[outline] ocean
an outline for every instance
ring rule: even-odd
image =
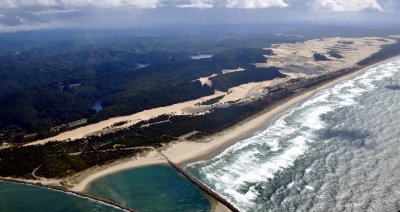
[[[400,59],[370,69],[353,79],[344,81],[330,88],[322,90],[308,100],[287,111],[273,121],[262,131],[247,139],[240,141],[212,159],[189,164],[186,169],[237,207],[244,211],[398,211],[400,207]]]
[[[186,169],[207,185],[243,211],[397,211],[400,207],[400,59],[372,68],[353,79],[344,81],[330,88],[321,91],[305,102],[301,103],[279,116],[261,131],[249,138],[236,143],[212,159],[187,165]],[[97,179],[87,189],[87,193],[111,199],[124,205],[142,211],[210,211],[211,206],[210,202],[199,189],[170,167],[158,165],[139,168],[117,173]],[[0,211],[119,211],[118,209],[94,200],[43,188],[0,181]]]
[[[156,211],[165,212],[179,211],[186,212],[209,212],[211,208],[211,203],[201,191],[189,181],[178,173],[172,168],[168,166],[158,165],[153,165],[120,172],[100,178],[91,183],[86,191],[90,194],[110,199],[120,203],[126,206],[142,212],[152,212]]]
[[[101,202],[71,194],[39,187],[28,185],[2,181],[0,181],[0,211],[5,212],[9,211],[14,212],[24,211],[35,212],[51,211],[54,212],[66,212],[70,211],[77,212],[116,212],[121,210],[110,205],[101,203]]]

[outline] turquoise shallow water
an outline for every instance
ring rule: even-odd
[[[6,182],[0,181],[0,212],[23,212],[27,211],[32,212],[45,212],[49,211],[54,212],[95,212],[116,212],[121,210],[108,205],[106,205],[97,201],[53,190],[28,185]]]
[[[199,212],[206,211],[210,211],[211,205],[209,201],[198,188],[193,185],[186,179],[181,176],[171,167],[158,165],[134,169],[118,173],[101,178],[93,182],[87,189],[88,193],[102,197],[111,199],[124,205],[138,210],[142,212],[151,212],[155,211],[162,212],[164,211],[169,212],[187,212],[194,211]]]

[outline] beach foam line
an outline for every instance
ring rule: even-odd
[[[250,118],[216,134],[197,142],[182,141],[172,144],[162,151],[169,159],[175,163],[182,164],[186,164],[207,159],[213,158],[239,141],[243,140],[252,136],[257,132],[264,130],[269,123],[295,106],[303,102],[313,96],[318,92],[323,89],[329,88],[345,80],[354,78],[361,73],[363,73],[370,68],[389,61],[400,59],[400,57],[395,57],[345,75],[326,83],[308,90],[301,94],[287,99],[277,106],[266,110]],[[99,167],[82,172],[74,178],[70,179],[73,185],[73,190],[79,191],[83,191],[87,185],[96,179],[118,172],[130,169],[158,164],[165,164],[165,161],[153,161],[155,157],[150,154],[146,156],[141,156],[136,159],[132,158],[128,160],[121,160],[105,166]],[[277,152],[282,150],[277,140],[272,140],[267,145],[272,150]],[[284,128],[284,122],[281,120],[281,128]],[[285,128],[289,132],[295,129]],[[224,177],[219,180],[230,180]],[[143,162],[133,162],[138,160]],[[274,122],[278,123],[279,121]]]
[[[221,154],[210,160],[196,162],[188,166],[189,169],[195,169],[200,173],[200,177],[205,183],[213,188],[222,195],[234,202],[238,208],[247,208],[251,206],[258,195],[257,186],[267,179],[273,178],[275,173],[292,165],[296,159],[305,153],[309,146],[309,143],[315,142],[314,138],[319,130],[323,129],[325,124],[321,117],[326,114],[345,107],[357,107],[358,104],[357,99],[365,93],[376,89],[375,83],[393,76],[394,72],[400,71],[400,68],[391,68],[392,65],[400,66],[400,60],[396,60],[373,68],[366,69],[361,75],[335,85],[327,89],[321,90],[315,94],[312,98],[297,106],[287,111],[282,115],[265,130],[252,137],[241,141],[224,150]]]

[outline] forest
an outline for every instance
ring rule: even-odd
[[[128,114],[155,107],[159,107],[193,99],[212,94],[216,90],[226,91],[231,87],[245,83],[263,81],[285,76],[276,68],[256,68],[253,63],[266,62],[265,56],[274,52],[258,48],[265,42],[265,38],[254,39],[245,43],[242,39],[227,38],[224,42],[199,38],[178,38],[170,37],[171,41],[163,42],[166,38],[136,37],[119,37],[111,39],[106,41],[99,38],[95,43],[75,38],[67,41],[28,42],[0,42],[0,141],[15,144],[10,147],[0,149],[0,177],[20,177],[32,179],[36,176],[58,178],[68,176],[91,167],[108,163],[122,158],[136,156],[151,147],[159,148],[164,144],[175,141],[182,135],[196,131],[190,139],[197,139],[207,135],[216,133],[286,100],[289,97],[354,70],[400,53],[399,43],[385,46],[381,51],[362,61],[355,67],[300,81],[296,79],[289,80],[287,85],[270,90],[268,95],[255,101],[236,104],[230,107],[214,109],[209,113],[199,116],[175,116],[163,115],[147,121],[143,121],[123,130],[99,136],[92,136],[68,142],[52,142],[38,146],[22,146],[28,141],[59,133],[62,127],[77,127],[73,123],[91,123],[114,116]],[[213,86],[203,85],[196,79],[214,74],[220,75],[213,77]],[[212,54],[211,58],[195,60],[190,57],[199,54]],[[222,69],[235,69],[239,67],[247,70],[243,72],[221,73]],[[221,97],[217,97],[199,104],[207,105],[217,102]],[[97,112],[92,107],[94,103],[101,101],[102,109]],[[280,41],[297,41],[301,38],[285,38]],[[14,38],[0,35],[0,41]],[[341,57],[336,53],[331,51],[330,55]],[[317,54],[315,59],[322,59]],[[115,123],[120,126],[125,123]],[[31,174],[36,169],[35,175]]]
[[[143,110],[195,99],[213,94],[215,89],[225,91],[231,87],[248,82],[261,81],[278,77],[285,77],[276,70],[256,69],[253,64],[266,61],[264,55],[271,54],[271,51],[250,47],[227,48],[225,43],[205,49],[202,45],[194,44],[194,38],[176,39],[166,43],[153,38],[114,38],[104,44],[100,41],[95,45],[78,40],[48,43],[13,52],[4,47],[0,49],[0,140],[11,142],[26,142],[25,136],[34,134],[37,139],[53,135],[66,128],[60,127],[77,120],[87,119],[89,124],[114,116],[131,114]],[[216,83],[214,87],[202,86],[196,79],[216,73],[220,73],[224,69],[233,69],[239,67],[245,68],[249,70],[245,76],[241,73],[234,73],[221,75],[215,78]],[[213,57],[209,59],[194,60],[189,57],[200,52],[212,53]],[[103,108],[97,113],[92,107],[95,102],[101,102]],[[170,44],[181,41],[181,45],[175,51]]]
[[[244,103],[236,104],[230,107],[213,109],[211,112],[200,116],[164,115],[145,121],[142,121],[130,127],[111,133],[79,139],[71,141],[51,142],[44,145],[26,146],[16,146],[4,149],[0,149],[0,176],[7,177],[21,177],[34,180],[35,176],[31,173],[36,169],[35,175],[40,177],[59,178],[68,176],[96,165],[102,165],[123,158],[132,157],[148,150],[148,147],[161,148],[165,144],[178,140],[180,136],[194,131],[198,132],[187,139],[199,140],[205,136],[216,133],[250,117],[261,111],[269,109],[276,105],[281,103],[297,93],[306,92],[303,88],[307,89],[333,79],[352,70],[341,70],[343,71],[334,72],[297,83],[295,80],[286,86],[276,89],[266,96],[255,101]],[[117,126],[125,123],[116,123]]]

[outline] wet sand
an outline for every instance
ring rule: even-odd
[[[312,88],[308,89],[302,93],[288,98],[265,110],[237,124],[214,135],[195,141],[181,141],[171,144],[161,151],[168,159],[178,164],[183,165],[197,161],[209,159],[216,156],[230,146],[239,141],[252,136],[259,131],[266,129],[271,122],[284,112],[314,96],[319,91],[333,86],[341,82],[355,77],[369,69],[396,59],[400,59],[400,57],[394,57],[361,69],[352,72]],[[123,160],[101,167],[96,167],[86,171],[79,173],[79,177],[75,176],[69,179],[73,185],[72,190],[77,191],[83,191],[87,185],[96,179],[114,173],[129,169],[148,165],[163,164],[167,163],[164,157],[154,150],[147,154],[148,155]]]

